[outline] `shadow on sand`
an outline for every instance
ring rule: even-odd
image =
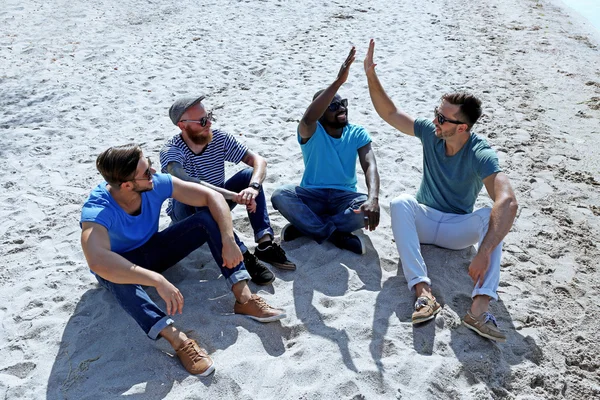
[[[342,301],[342,297],[350,290],[355,291],[365,290],[374,291],[380,291],[381,270],[378,266],[378,255],[367,235],[359,234],[365,242],[367,247],[367,254],[360,256],[347,251],[338,249],[329,243],[322,244],[317,254],[307,253],[308,260],[303,260],[303,265],[313,265],[317,268],[325,268],[322,264],[326,264],[327,271],[319,271],[319,279],[315,279],[308,268],[298,269],[293,284],[293,292],[296,314],[303,324],[308,332],[320,336],[337,344],[345,366],[350,370],[358,372],[350,353],[349,346],[349,338],[346,330],[328,326],[327,321],[329,316],[320,312],[313,304],[313,300],[317,297],[317,302],[324,308],[336,309],[335,302]],[[354,280],[350,279],[350,270],[354,271],[359,279]],[[302,239],[302,244],[318,245],[308,239]],[[325,296],[315,295],[316,292]]]
[[[132,399],[161,399],[169,394],[174,383],[191,377],[174,356],[175,352],[165,340],[151,341],[131,318],[122,310],[109,292],[98,286],[83,295],[67,324],[60,342],[60,346],[49,377],[46,399],[88,399],[113,398],[126,395]],[[197,341],[211,354],[237,343],[239,326],[259,336],[266,352],[273,357],[285,353],[282,337],[289,335],[288,329],[278,323],[260,324],[245,317],[232,314],[234,299],[207,249],[200,249],[167,271],[164,275],[181,290],[185,297],[184,314],[174,317],[176,325]],[[160,306],[164,308],[164,304],[154,289],[147,289],[150,296]],[[214,382],[214,374],[206,378],[196,377],[207,387]]]
[[[526,359],[536,364],[541,361],[542,354],[540,349],[530,336],[521,336],[515,328],[510,315],[501,298],[496,302],[491,303],[490,311],[495,315],[501,328],[507,335],[507,342],[503,344],[494,342],[479,336],[464,326],[461,321],[471,303],[470,296],[473,284],[467,273],[468,267],[475,252],[473,247],[460,251],[454,251],[427,245],[422,245],[422,254],[427,264],[433,292],[443,309],[434,320],[412,327],[413,348],[420,356],[430,356],[437,350],[435,336],[436,332],[446,328],[450,330],[451,337],[449,345],[462,365],[462,371],[468,382],[475,384],[482,382],[497,395],[504,395],[510,387],[511,366],[519,364]],[[386,280],[377,298],[373,326],[373,338],[370,347],[371,354],[382,376],[384,369],[382,358],[386,357],[386,336],[390,319],[395,314],[402,325],[410,326],[414,300],[414,294],[408,290],[401,264],[398,264],[398,275]]]

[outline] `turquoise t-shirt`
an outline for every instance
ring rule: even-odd
[[[370,143],[371,139],[367,131],[361,126],[349,124],[344,127],[340,138],[332,138],[318,121],[316,131],[306,143],[302,144],[302,139],[299,133],[297,135],[302,151],[305,169],[300,186],[307,188],[325,188],[352,191],[356,192],[356,160],[358,156],[358,149]]]
[[[172,196],[173,187],[171,175],[167,174],[153,174],[154,189],[149,191],[141,193],[142,199],[141,211],[139,215],[133,216],[128,214],[120,207],[107,190],[107,183],[103,182],[94,188],[82,208],[80,223],[85,222],[93,222],[104,226],[108,231],[112,252],[121,253],[130,251],[144,244],[158,231],[161,208],[163,202]]]
[[[494,173],[501,172],[497,155],[484,139],[472,133],[469,139],[457,154],[447,157],[445,150],[445,141],[435,136],[435,126],[429,119],[419,118],[414,122],[414,134],[421,140],[423,148],[423,177],[416,198],[418,202],[446,213],[463,214],[471,213],[478,195],[483,185],[483,179]]]

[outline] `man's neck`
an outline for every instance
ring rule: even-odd
[[[204,150],[208,143],[206,144],[197,144],[192,141],[183,131],[181,134],[183,140],[191,151],[195,154],[199,154],[200,153]]]
[[[445,151],[447,156],[452,156],[458,153],[466,143],[469,140],[470,134],[469,130],[460,135],[455,135],[445,140]]]
[[[136,213],[139,209],[141,205],[141,193],[134,191],[126,191],[115,189],[108,184],[108,192],[122,209],[127,213],[132,215]]]
[[[345,128],[335,128],[325,125],[323,125],[323,127],[328,135],[334,138],[339,138],[342,136],[343,130]]]

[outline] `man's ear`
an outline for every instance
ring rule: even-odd
[[[130,181],[126,181],[128,182],[122,182],[119,186],[119,190],[131,190],[133,187],[133,183]]]
[[[458,129],[460,133],[465,132],[467,132],[469,130],[469,126],[466,124],[462,124],[458,126]]]

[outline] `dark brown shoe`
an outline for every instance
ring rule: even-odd
[[[434,299],[424,296],[420,296],[417,300],[415,304],[415,310],[412,315],[412,323],[415,324],[421,323],[433,319],[437,313],[441,312],[441,307],[439,303]]]
[[[214,364],[211,358],[203,349],[199,347],[196,341],[192,339],[186,339],[176,352],[177,355],[184,368],[191,374],[203,376],[209,376],[215,369]]]

